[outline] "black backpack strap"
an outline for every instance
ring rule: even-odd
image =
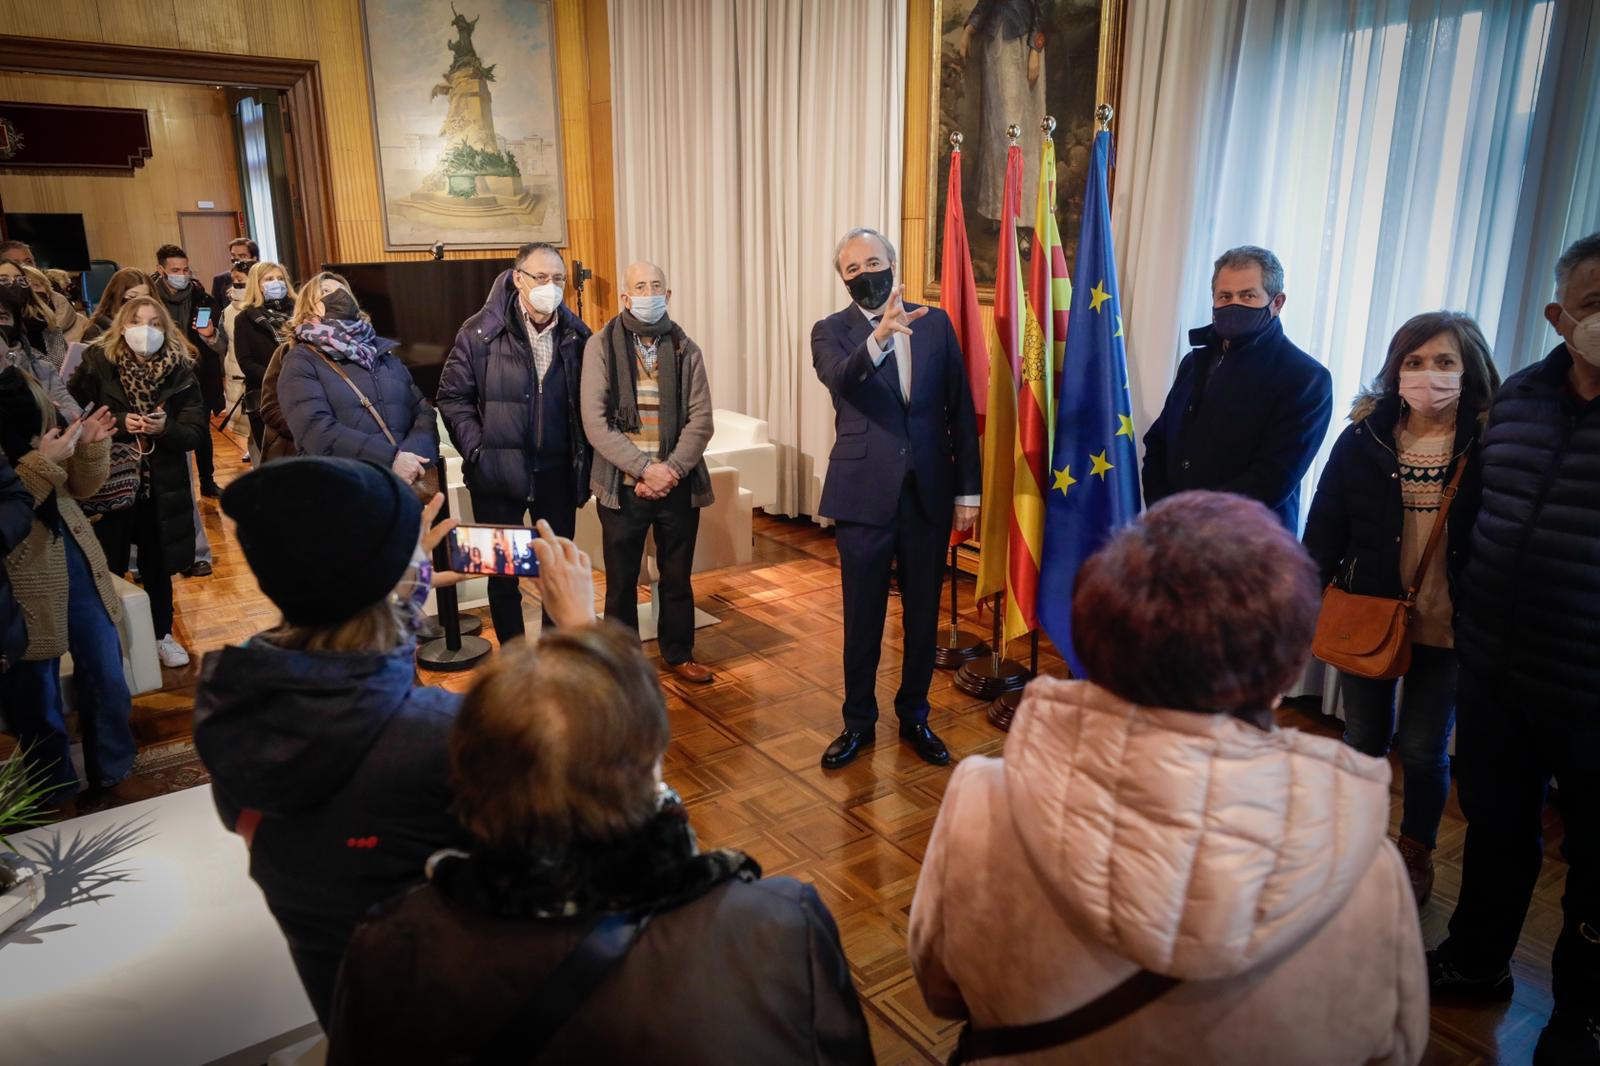
[[[1012,1057],[1062,1046],[1094,1034],[1130,1016],[1181,982],[1176,978],[1142,970],[1094,1000],[1067,1014],[1043,1022],[983,1029],[966,1024],[948,1063],[968,1063],[991,1057]]]
[[[486,1065],[535,1061],[548,1044],[641,937],[653,913],[638,914],[610,914],[595,921],[571,952],[548,974],[544,981],[495,1036],[475,1053],[472,1062]]]

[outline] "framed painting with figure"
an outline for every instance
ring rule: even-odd
[[[952,132],[962,132],[963,204],[975,274],[984,303],[993,299],[1009,125],[1019,125],[1024,168],[1019,245],[1025,260],[1030,255],[1045,116],[1053,116],[1057,123],[1053,138],[1057,172],[1055,210],[1070,268],[1074,259],[1097,104],[1119,104],[1122,30],[1126,0],[933,0],[927,203],[926,297],[936,300]]]
[[[425,250],[437,243],[459,248],[513,248],[529,241],[567,242],[552,6],[550,0],[363,0],[362,9],[386,251]]]

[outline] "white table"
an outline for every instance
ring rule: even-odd
[[[0,1059],[10,1066],[43,1066],[261,1064],[274,1051],[320,1032],[289,955],[286,944],[248,872],[245,844],[221,826],[207,785],[11,836],[12,847],[47,869],[46,901],[32,916],[0,938]]]

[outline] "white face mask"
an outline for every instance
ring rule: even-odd
[[[186,288],[190,281],[190,276],[182,274],[167,274],[166,279],[169,286],[174,292],[182,291]]]
[[[1463,375],[1459,372],[1424,370],[1404,370],[1399,373],[1398,384],[1398,393],[1412,409],[1427,415],[1439,414],[1454,407],[1459,400]]]
[[[125,328],[123,332],[123,339],[131,350],[141,355],[148,356],[162,349],[164,342],[164,332],[157,327],[146,325],[136,325]]]
[[[1563,308],[1562,313],[1576,323],[1571,339],[1566,343],[1568,347],[1592,366],[1600,367],[1600,312],[1593,313],[1581,320],[1572,315]]]
[[[286,282],[278,280],[271,280],[263,284],[263,295],[270,300],[281,300],[287,296],[288,286]]]
[[[245,296],[245,288],[241,286],[236,286],[229,289],[230,299],[234,302],[238,302],[243,300]]]
[[[644,296],[630,296],[631,305],[630,310],[634,317],[645,324],[652,324],[658,321],[665,315],[667,306],[667,298],[662,293]]]
[[[527,290],[527,296],[528,304],[534,312],[540,315],[551,315],[562,301],[563,293],[563,288],[553,283],[548,284],[533,287]]]

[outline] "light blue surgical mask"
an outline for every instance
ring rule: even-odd
[[[166,279],[169,286],[174,292],[181,291],[185,289],[191,280],[189,276],[184,274],[167,274]]]
[[[262,287],[264,296],[268,299],[273,301],[284,299],[288,292],[288,286],[286,282],[277,280],[272,280],[264,283]]]
[[[631,309],[633,316],[643,323],[652,324],[660,320],[665,315],[667,306],[667,298],[663,293],[645,296],[631,296]]]

